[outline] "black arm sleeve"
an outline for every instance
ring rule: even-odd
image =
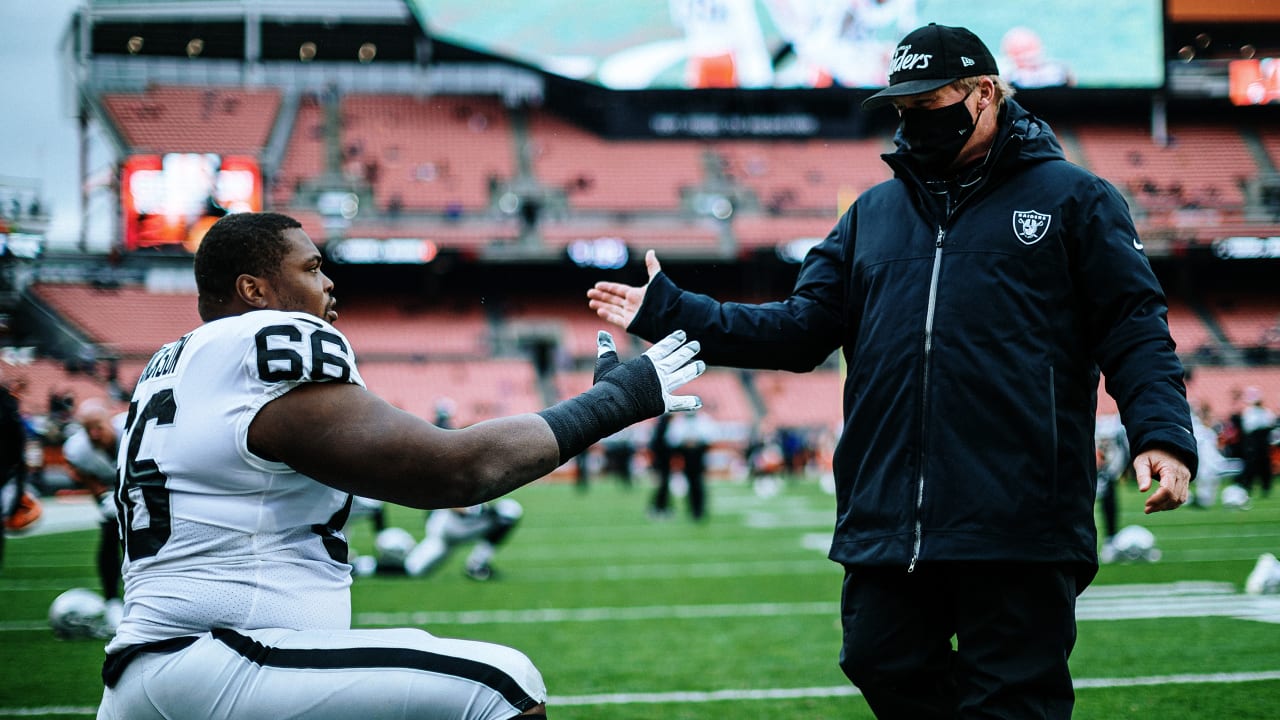
[[[558,444],[560,461],[564,462],[577,455],[595,442],[641,420],[661,415],[665,410],[661,384],[652,361],[647,357],[641,356],[616,366],[605,374],[586,392],[558,403],[537,413],[550,425]]]

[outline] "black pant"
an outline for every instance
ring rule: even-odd
[[[706,507],[705,479],[707,446],[696,446],[681,449],[684,466],[684,471],[688,485],[688,497],[690,514],[694,519],[699,520],[705,517]]]
[[[104,599],[109,600],[120,598],[120,586],[122,567],[122,550],[119,537],[119,526],[117,520],[113,519],[100,522],[100,539],[96,558]]]
[[[1098,492],[1097,499],[1102,511],[1104,536],[1108,541],[1118,533],[1118,516],[1117,485],[1120,480],[1112,479],[1103,483]]]
[[[656,475],[656,488],[652,503],[653,510],[664,513],[669,510],[670,502],[671,458],[671,452],[665,448],[661,450],[651,449],[651,466]]]
[[[1273,470],[1271,464],[1271,460],[1269,439],[1270,429],[1262,429],[1251,433],[1246,436],[1242,444],[1242,452],[1244,463],[1243,471],[1237,481],[1252,494],[1255,482],[1259,485],[1264,496],[1270,495]]]
[[[1065,720],[1070,718],[1075,697],[1067,661],[1076,639],[1075,608],[1077,582],[1069,567],[1047,564],[981,563],[919,564],[912,574],[902,567],[847,567],[842,602],[843,644],[839,665],[881,720],[939,720],[970,719]]]

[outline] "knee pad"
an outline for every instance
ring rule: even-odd
[[[415,546],[407,555],[404,561],[404,569],[407,574],[414,577],[421,577],[429,574],[437,568],[450,552],[448,546],[440,536],[432,536],[426,538]]]

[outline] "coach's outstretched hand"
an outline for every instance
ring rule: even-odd
[[[633,322],[644,299],[647,286],[637,287],[621,283],[599,281],[588,292],[589,306],[602,319],[625,329]],[[654,250],[647,250],[645,257],[645,264],[650,281],[662,270]]]

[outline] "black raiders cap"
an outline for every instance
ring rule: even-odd
[[[965,28],[930,24],[910,32],[900,41],[892,56],[889,71],[889,86],[863,101],[861,106],[865,111],[889,103],[893,98],[933,91],[961,78],[983,75],[998,75],[996,61],[984,43],[973,33]]]

